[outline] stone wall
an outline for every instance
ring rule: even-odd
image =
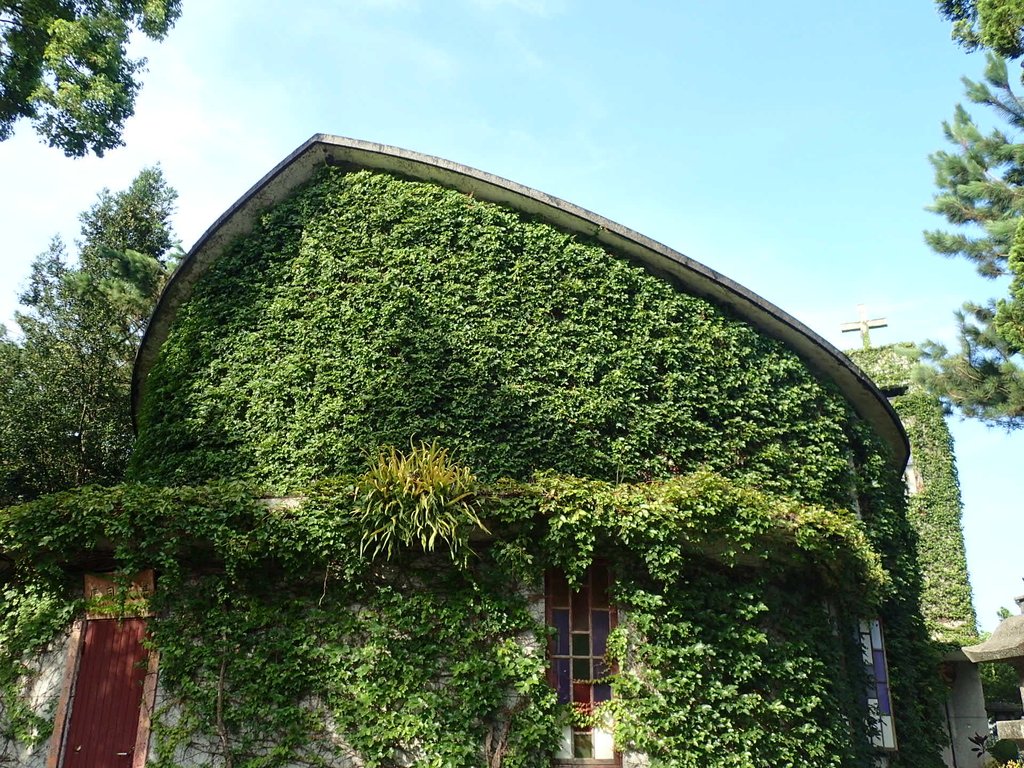
[[[57,708],[67,662],[70,632],[62,635],[40,654],[25,660],[28,673],[25,679],[22,699],[35,715],[51,724]],[[21,768],[45,768],[51,733],[38,731],[27,742],[13,739],[7,734],[0,733],[0,766],[17,766]],[[0,722],[6,722],[4,715],[4,702],[0,699]]]

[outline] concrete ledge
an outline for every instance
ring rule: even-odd
[[[1001,661],[1010,662],[1015,661],[1024,663],[1024,615],[1017,615],[1003,620],[988,639],[977,645],[964,647],[962,652],[974,663]]]
[[[1018,746],[1024,746],[1024,720],[1011,720],[1007,721],[998,721],[996,724],[997,737],[1000,739],[1008,739],[1018,744]]]

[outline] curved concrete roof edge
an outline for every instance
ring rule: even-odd
[[[315,134],[263,177],[209,227],[176,269],[164,290],[150,320],[135,361],[132,386],[132,416],[136,417],[148,374],[165,340],[178,307],[187,300],[193,286],[221,250],[237,237],[250,230],[258,216],[308,180],[321,164],[335,164],[389,172],[459,190],[474,197],[508,206],[604,244],[613,251],[642,263],[650,271],[669,278],[687,290],[730,309],[733,313],[768,334],[783,341],[823,376],[832,380],[861,416],[872,424],[891,449],[896,463],[902,469],[910,453],[907,438],[897,414],[871,380],[846,356],[795,318],[732,280],[662,244],[585,209],[515,182],[437,157],[385,145],[324,134]]]

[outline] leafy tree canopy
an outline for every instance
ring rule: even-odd
[[[933,342],[925,346],[925,356],[936,368],[922,370],[923,382],[968,416],[1010,428],[1024,427],[1024,372],[1021,354],[1024,349],[1024,146],[1013,133],[1024,129],[1024,102],[1011,89],[1005,60],[989,53],[983,83],[964,79],[968,101],[989,107],[1007,123],[1011,131],[996,129],[984,134],[964,107],[957,105],[953,120],[944,124],[944,134],[955,150],[935,152],[930,159],[935,169],[938,191],[930,209],[941,215],[958,230],[925,232],[926,242],[939,254],[968,258],[985,277],[1009,279],[1008,296],[983,304],[967,303],[958,314],[961,350],[951,353]]]
[[[135,96],[140,86],[137,77],[146,60],[128,58],[126,49],[132,30],[137,30],[154,40],[162,40],[180,14],[180,0],[0,0],[0,142],[10,137],[16,122],[22,118],[31,119],[38,134],[51,146],[60,147],[68,156],[103,155],[105,151],[122,145],[121,136],[125,120],[133,114]]]
[[[111,482],[120,479],[132,441],[129,396],[132,363],[141,334],[166,276],[175,262],[173,233],[169,222],[176,196],[159,169],[146,169],[123,192],[102,191],[96,204],[81,215],[82,235],[75,264],[70,260],[65,246],[58,238],[35,260],[29,282],[19,300],[28,310],[16,315],[20,339],[0,335],[0,505],[89,482]]]
[[[968,49],[987,48],[1004,57],[1017,58],[1024,55],[1024,0],[936,0],[941,13],[953,23],[952,37]]]

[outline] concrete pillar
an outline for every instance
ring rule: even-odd
[[[943,663],[944,674],[950,686],[945,703],[947,732],[951,744],[944,750],[944,759],[948,768],[976,768],[979,764],[978,756],[971,749],[975,746],[969,739],[977,734],[988,734],[988,721],[978,666],[965,658],[962,653],[953,653]]]

